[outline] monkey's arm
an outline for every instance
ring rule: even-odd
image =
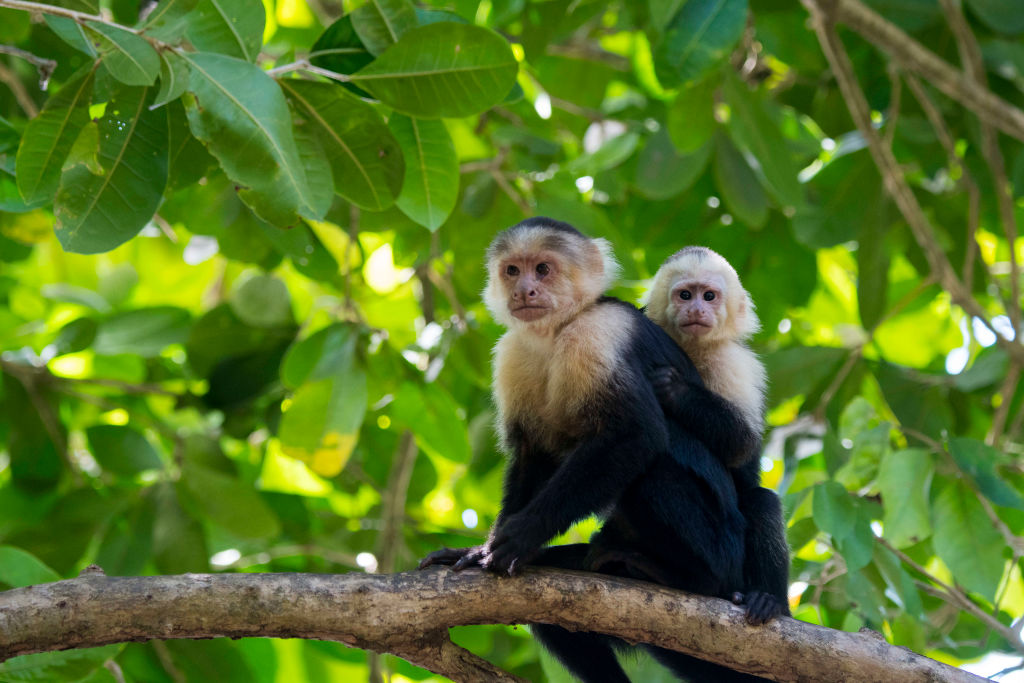
[[[739,493],[740,508],[748,524],[745,537],[743,575],[744,593],[733,596],[733,601],[746,607],[746,619],[752,624],[762,624],[779,615],[789,615],[788,596],[789,554],[782,509],[778,496],[771,490],[761,487],[755,487]]]
[[[660,366],[651,371],[650,380],[667,417],[677,422],[699,440],[730,469],[734,469],[759,456],[761,443],[760,435],[753,429],[736,406],[721,396],[701,385],[687,381],[673,366]]]
[[[531,448],[520,427],[515,426],[510,430],[509,440],[514,454],[505,472],[504,491],[500,510],[489,535],[488,542],[483,545],[454,549],[446,547],[431,553],[420,561],[418,568],[422,569],[435,564],[450,566],[456,571],[473,566],[479,566],[488,553],[488,548],[496,532],[503,524],[507,517],[522,509],[550,476],[554,468],[554,461],[551,456]]]
[[[667,434],[662,420],[653,418],[657,413],[654,401],[622,392],[602,415],[600,432],[586,438],[563,458],[562,463],[539,491],[520,511],[503,517],[501,524],[496,524],[488,545],[488,555],[482,564],[490,570],[514,573],[531,559],[546,541],[569,528],[571,524],[614,503],[625,488],[648,467],[656,454],[667,450]]]

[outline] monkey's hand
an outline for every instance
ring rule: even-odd
[[[661,366],[649,371],[648,378],[659,401],[666,410],[673,411],[688,390],[688,384],[673,366]]]
[[[452,549],[445,547],[440,550],[432,552],[420,561],[417,569],[422,569],[434,565],[451,566],[455,572],[468,567],[479,566],[485,554],[485,546],[475,546],[473,547]]]
[[[761,625],[780,615],[788,614],[788,607],[772,594],[756,590],[745,593],[734,592],[731,600],[734,604],[746,607],[746,621],[752,625]]]
[[[536,540],[536,523],[520,512],[507,518],[486,545],[486,556],[481,563],[484,568],[492,571],[515,575],[537,555],[545,539]]]

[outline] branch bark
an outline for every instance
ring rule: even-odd
[[[0,661],[22,654],[152,639],[231,637],[295,637],[330,640],[373,651],[392,653],[456,681],[508,681],[519,680],[450,642],[446,630],[451,626],[477,624],[551,623],[573,630],[595,631],[692,654],[777,681],[979,681],[983,679],[888,643],[878,633],[846,633],[782,617],[760,628],[746,625],[742,610],[722,600],[692,595],[647,583],[580,572],[533,569],[514,579],[471,570],[459,573],[441,569],[388,575],[244,574],[114,577],[88,572],[76,579],[0,592]]]

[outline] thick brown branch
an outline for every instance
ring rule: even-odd
[[[297,637],[330,640],[373,651],[390,652],[459,681],[513,680],[482,660],[450,644],[443,635],[447,627],[467,624],[552,623],[574,630],[590,630],[693,654],[745,671],[784,681],[980,681],[977,677],[867,635],[837,631],[782,617],[761,628],[746,625],[742,610],[722,600],[686,594],[652,584],[585,573],[532,569],[517,578],[496,577],[473,569],[460,573],[440,569],[390,575],[236,574],[147,577],[112,577],[90,574],[81,578],[0,592],[0,660],[28,653],[152,639],[228,637]]]

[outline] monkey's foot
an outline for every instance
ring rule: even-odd
[[[445,547],[429,554],[421,560],[418,566],[421,570],[433,565],[450,566],[456,571],[473,566],[479,566],[480,560],[484,557],[483,546],[475,546],[466,548],[449,548]]]
[[[746,607],[746,621],[752,625],[762,625],[777,616],[788,614],[788,607],[774,595],[760,591],[751,591],[744,594],[737,592],[732,595],[732,603]]]

